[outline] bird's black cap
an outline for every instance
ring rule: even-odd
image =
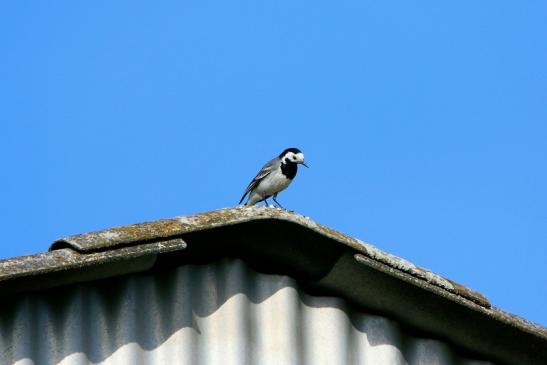
[[[279,156],[279,158],[283,157],[286,153],[291,152],[295,153],[293,154],[301,153],[301,152],[298,148],[294,148],[295,147],[291,148],[288,148],[283,151]]]

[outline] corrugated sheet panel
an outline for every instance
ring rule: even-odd
[[[0,325],[0,364],[36,365],[61,364],[67,365],[102,364],[146,365],[151,364],[221,364],[225,365],[260,364],[371,364],[484,365],[492,363],[466,358],[440,340],[416,337],[407,333],[395,322],[387,318],[358,311],[339,298],[310,296],[302,292],[294,280],[285,276],[260,274],[250,269],[241,260],[225,259],[220,262],[207,265],[188,265],[155,274],[135,274],[106,281],[76,285],[25,295],[1,304]]]

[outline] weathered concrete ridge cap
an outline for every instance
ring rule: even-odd
[[[67,247],[81,253],[88,253],[108,250],[123,246],[128,246],[138,243],[172,237],[184,233],[179,222],[175,219],[170,219],[136,224],[126,226],[116,227],[104,230],[76,235],[58,239],[50,247],[49,251],[53,251],[60,248]]]
[[[106,251],[82,254],[69,248],[63,248],[45,253],[17,257],[0,261],[0,296],[22,291],[53,287],[72,283],[98,279],[147,270],[152,267],[158,254],[176,251],[186,248],[186,243],[178,238],[134,246],[119,247]],[[40,276],[42,280],[32,280]]]
[[[154,254],[168,252],[185,248],[186,244],[180,239],[159,242],[146,244],[135,247],[124,247],[118,248],[105,252],[99,252],[83,255],[70,249],[59,249],[51,252],[17,257],[0,261],[0,281],[30,275],[28,274],[37,275],[59,269],[80,268],[92,265],[98,262],[103,263],[107,261],[114,261],[122,258],[127,259]]]
[[[291,276],[308,289],[322,295],[333,295],[341,297],[366,310],[388,316],[411,328],[448,341],[466,350],[498,361],[502,364],[535,365],[547,357],[547,329],[493,307],[482,295],[402,259],[382,251],[369,244],[319,224],[306,217],[280,209],[260,207],[242,207],[225,209],[188,216],[115,228],[63,238],[53,243],[49,252],[0,261],[0,296],[5,298],[14,294],[115,277],[126,274],[139,273],[145,275],[186,264],[207,264],[226,257],[243,258],[258,271]]]
[[[374,260],[419,279],[467,299],[475,303],[488,308],[490,304],[486,297],[474,291],[440,276],[428,270],[415,265],[403,259],[385,252],[365,242],[351,237],[315,222],[309,218],[295,213],[280,209],[265,207],[254,206],[223,209],[189,216],[113,228],[105,230],[62,238],[54,242],[50,250],[67,247],[71,248],[81,253],[103,251],[117,247],[130,245],[135,243],[167,238],[197,231],[206,230],[258,220],[281,220],[302,226],[354,249]]]

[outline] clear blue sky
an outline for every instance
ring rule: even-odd
[[[311,168],[300,171],[293,185],[279,197],[283,205],[486,294],[494,305],[547,326],[547,26],[545,1],[328,1],[199,1],[134,1],[3,1],[0,5],[1,190],[2,198],[0,258],[45,251],[54,238],[109,227],[233,206],[259,167],[286,147],[302,148]]]

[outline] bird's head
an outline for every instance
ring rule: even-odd
[[[308,168],[304,160],[304,155],[299,149],[295,148],[289,148],[285,150],[279,155],[279,157],[283,163],[287,163],[285,162],[290,162],[303,165]]]

